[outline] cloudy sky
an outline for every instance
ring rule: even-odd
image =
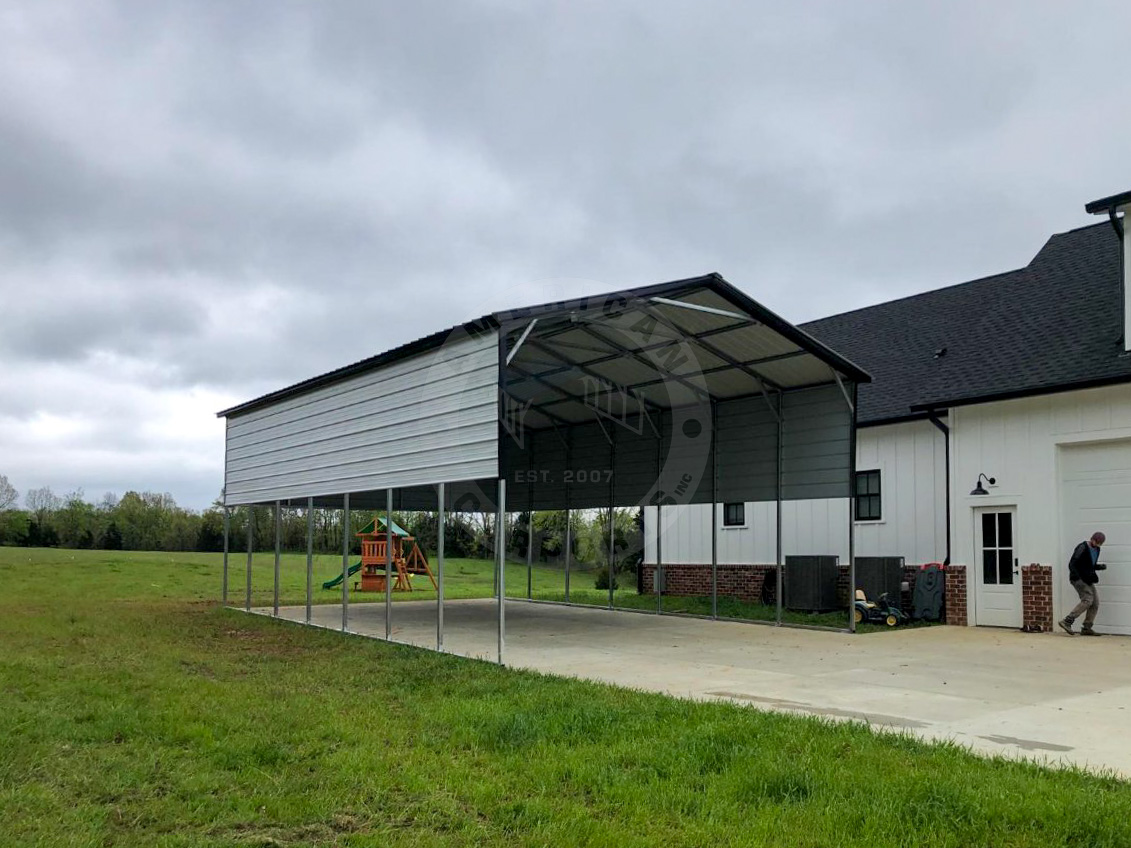
[[[717,271],[767,306],[797,322],[1023,265],[1051,233],[1094,222],[1082,212],[1085,201],[1131,188],[1131,117],[1126,47],[1131,3],[617,2],[164,2],[28,1],[0,4],[0,469],[20,491],[48,484],[59,494],[81,488],[89,499],[132,488],[171,492],[181,504],[201,508],[220,492],[223,449],[221,408],[501,307]]]

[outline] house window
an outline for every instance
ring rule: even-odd
[[[723,514],[723,527],[734,527],[745,526],[746,522],[745,517],[745,504],[741,502],[725,503]]]
[[[881,482],[879,469],[856,472],[855,479],[855,521],[878,521],[882,518],[881,505]]]

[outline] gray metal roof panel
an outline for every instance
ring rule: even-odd
[[[631,309],[634,303],[656,297],[676,299],[745,314],[751,319],[745,330],[767,339],[782,337],[830,364],[846,377],[857,382],[866,382],[871,379],[864,370],[820,341],[776,315],[716,274],[703,276],[493,313],[473,322],[434,334],[375,356],[279,390],[219,412],[220,417],[234,416],[351,376],[442,346],[452,332],[478,333],[509,330],[528,323],[533,317],[545,321],[561,321],[596,309],[606,316],[615,316],[618,309]],[[712,314],[711,318],[688,318],[713,329],[721,325]],[[598,348],[606,347],[590,334]],[[662,338],[665,330],[657,330],[657,338]],[[690,315],[709,315],[687,310]],[[687,394],[682,386],[677,395]]]

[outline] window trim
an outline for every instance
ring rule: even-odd
[[[868,524],[878,524],[884,522],[884,501],[883,497],[884,487],[884,476],[882,467],[857,469],[854,474],[852,495],[853,505],[853,523]],[[878,492],[874,495],[864,495],[869,498],[876,497],[878,504],[878,514],[873,517],[860,517],[860,497],[857,492],[857,482],[860,475],[875,474],[877,482]]]

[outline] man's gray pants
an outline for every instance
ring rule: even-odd
[[[1099,608],[1099,597],[1097,587],[1093,584],[1088,584],[1075,579],[1071,584],[1077,591],[1080,601],[1067,617],[1067,621],[1071,623],[1084,614],[1083,629],[1091,629]]]

